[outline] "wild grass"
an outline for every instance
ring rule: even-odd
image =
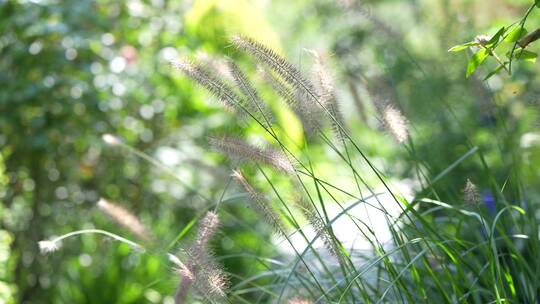
[[[219,229],[220,213],[227,213],[225,199],[215,202],[203,196],[209,209],[199,222],[198,232],[191,244],[180,244],[184,249],[176,253],[170,252],[177,240],[169,246],[166,254],[178,270],[178,286],[174,298],[177,303],[190,303],[194,298],[209,302],[254,303],[538,303],[540,255],[535,204],[526,200],[520,205],[506,199],[504,189],[491,175],[495,213],[482,206],[482,197],[473,183],[464,175],[462,189],[455,189],[462,194],[447,202],[440,201],[436,184],[472,156],[483,161],[482,151],[475,146],[432,178],[420,172],[416,175],[422,187],[410,196],[404,195],[364,151],[361,138],[355,137],[343,118],[333,83],[322,55],[313,52],[314,70],[311,78],[283,57],[262,44],[246,37],[234,36],[231,40],[232,45],[251,59],[266,83],[302,121],[307,137],[300,147],[288,138],[286,126],[276,122],[268,104],[248,77],[236,64],[229,60],[231,79],[222,78],[207,66],[184,59],[173,62],[172,66],[210,92],[220,103],[240,117],[257,125],[268,141],[262,146],[253,145],[233,134],[208,140],[208,144],[231,158],[231,175],[246,195],[235,198],[254,208],[267,225],[272,227],[278,242],[272,245],[290,248],[293,256],[254,257],[269,268],[253,277],[238,277],[235,269],[222,269],[218,262],[227,257],[214,256],[210,243]],[[415,161],[414,134],[406,117],[395,106],[387,105],[380,113],[379,119],[392,137]],[[142,239],[151,234],[142,228],[135,216],[125,210],[101,204],[101,208],[120,224]],[[143,246],[111,233],[97,230],[76,232],[39,243],[43,252],[58,250],[60,241],[72,236],[88,233],[101,233],[151,254],[161,250]],[[103,140],[112,147],[124,147],[170,175],[174,173],[149,156],[126,145],[115,136],[105,135]],[[335,182],[335,174],[321,169],[320,159],[311,154],[311,145],[324,145],[332,170],[347,178],[346,182]],[[347,233],[361,239],[366,248],[360,249],[353,243],[345,242],[337,224],[344,221],[349,224]],[[247,170],[264,182],[263,194],[242,171]],[[421,160],[412,166],[422,166]],[[182,229],[179,238],[187,231]]]

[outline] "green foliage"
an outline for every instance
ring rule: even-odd
[[[512,62],[515,60],[521,60],[529,62],[535,62],[538,53],[524,49],[531,43],[540,38],[538,30],[529,35],[525,25],[528,18],[538,4],[536,0],[533,5],[529,7],[525,15],[520,21],[501,28],[492,37],[477,36],[474,41],[469,42],[451,47],[448,52],[460,52],[469,49],[473,50],[473,54],[468,62],[466,73],[466,77],[471,76],[478,67],[481,66],[488,57],[494,58],[498,65],[495,69],[488,73],[484,80],[486,80],[504,70],[510,74],[512,70]],[[501,59],[496,50],[505,52],[505,57]]]
[[[0,301],[3,303],[10,304],[15,303],[15,296],[16,288],[12,282],[13,262],[10,258],[11,254],[11,249],[10,247],[13,241],[12,235],[7,230],[0,230]],[[0,193],[4,196],[7,190],[8,179],[5,174],[6,169],[4,165],[4,159],[0,153]],[[3,215],[6,211],[4,206],[0,204],[0,215]]]

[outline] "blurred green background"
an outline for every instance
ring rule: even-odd
[[[535,146],[538,109],[539,77],[536,64],[520,64],[511,77],[502,74],[481,82],[490,67],[482,67],[471,78],[464,78],[468,54],[448,54],[450,46],[473,39],[477,34],[493,34],[501,26],[519,20],[532,1],[520,0],[388,0],[364,1],[202,0],[198,1],[138,0],[117,1],[55,0],[11,1],[0,0],[0,225],[0,303],[171,303],[177,277],[165,256],[135,253],[128,247],[93,235],[65,241],[61,250],[50,255],[41,255],[36,242],[82,228],[100,228],[133,238],[103,215],[94,204],[102,196],[128,207],[151,228],[160,248],[165,249],[194,218],[199,217],[209,204],[174,179],[124,149],[106,146],[100,138],[105,132],[119,136],[129,145],[156,158],[173,170],[186,184],[213,200],[218,200],[229,181],[229,167],[221,156],[207,148],[208,135],[241,132],[235,118],[220,107],[213,98],[169,66],[169,61],[181,56],[203,59],[223,55],[244,60],[229,45],[228,38],[231,33],[244,33],[273,47],[309,73],[310,57],[304,49],[315,49],[329,54],[345,116],[352,133],[388,175],[400,179],[412,178],[419,162],[429,176],[435,176],[475,145],[481,148],[500,185],[512,174],[521,174],[522,182],[538,180],[540,169],[527,170],[523,176],[522,168],[540,168]],[[244,255],[275,257],[276,249],[264,240],[272,234],[242,202],[233,200],[223,208],[221,233],[214,245],[218,256],[232,255],[222,260],[226,270],[234,274],[232,281],[254,274],[268,266]],[[391,99],[410,121],[418,160],[412,160],[382,132],[376,109],[378,102]],[[465,161],[436,186],[441,199],[458,197],[467,177],[484,189],[490,185],[478,160]],[[284,111],[279,123],[291,125],[289,135],[301,144],[304,138],[296,119]],[[532,14],[526,26],[532,29],[539,26],[540,16]],[[523,156],[510,153],[517,145],[525,148]],[[527,197],[538,197],[538,189],[528,189]],[[248,126],[245,136],[258,131]],[[509,197],[522,197],[517,193],[508,193]]]

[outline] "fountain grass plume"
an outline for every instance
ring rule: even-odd
[[[182,254],[185,256],[186,263],[179,265],[178,270],[180,277],[180,281],[175,296],[175,304],[184,303],[190,288],[193,287],[197,294],[204,298],[208,298],[215,302],[219,302],[225,297],[227,289],[229,285],[229,281],[225,273],[219,265],[213,261],[213,254],[210,248],[209,244],[219,229],[219,216],[215,213],[209,210],[199,223],[197,235],[190,247]]]
[[[311,137],[320,129],[320,121],[321,113],[320,109],[307,100],[304,95],[300,93],[298,89],[291,87],[269,71],[264,66],[258,65],[258,72],[261,77],[273,90],[279,96],[284,100],[286,104],[290,107],[300,120],[305,131],[308,136]]]
[[[296,298],[298,297],[290,299],[289,299],[287,303],[290,304],[312,304],[313,302],[307,299],[301,298]]]
[[[240,104],[242,101],[241,97],[237,94],[232,87],[215,76],[208,70],[202,66],[185,59],[178,59],[170,63],[174,68],[179,70],[198,84],[206,89],[218,99],[226,109],[239,115],[243,115]]]
[[[295,66],[288,62],[285,58],[266,46],[250,38],[238,35],[231,36],[231,42],[236,48],[244,51],[268,66],[283,78],[287,82],[304,93],[313,97],[315,97],[315,91],[314,86]]]
[[[340,263],[342,261],[339,247],[338,245],[332,236],[329,227],[325,223],[313,205],[309,204],[309,202],[303,198],[299,198],[295,200],[297,206],[302,212],[304,216],[308,221],[311,226],[314,230],[317,235],[321,238],[325,247],[333,256],[337,258]]]
[[[247,180],[242,173],[238,170],[233,170],[232,176],[242,187],[248,194],[253,205],[255,209],[266,221],[269,224],[273,227],[276,233],[285,235],[285,226],[281,219],[279,215],[272,207],[270,201],[261,193],[255,190],[255,189]]]
[[[271,112],[268,107],[263,101],[260,97],[257,91],[253,85],[239,67],[231,59],[228,62],[229,71],[237,86],[244,95],[250,102],[244,105],[247,110],[262,123],[263,123],[266,128],[270,128],[275,120]]]
[[[235,157],[242,161],[248,160],[259,163],[269,165],[278,170],[285,173],[292,174],[295,172],[295,168],[291,162],[283,152],[267,147],[263,148],[247,143],[241,138],[226,136],[219,138],[210,138],[209,140],[211,145],[216,149],[226,154],[231,157]]]
[[[44,241],[39,241],[38,244],[40,251],[43,254],[45,254],[57,251],[61,246],[61,242],[60,241],[48,240],[42,240]]]
[[[465,186],[463,190],[465,201],[470,204],[473,205],[477,204],[480,200],[480,195],[478,192],[477,186],[469,179],[467,179],[466,182]]]
[[[409,132],[408,121],[405,117],[397,108],[392,105],[387,105],[383,111],[383,121],[385,126],[387,130],[398,143],[402,143],[406,142],[409,137]]]
[[[101,197],[97,203],[98,208],[101,210],[117,223],[123,227],[127,229],[140,238],[148,242],[150,234],[149,231],[141,221],[131,212],[124,207],[109,201]]]
[[[343,116],[340,109],[340,105],[336,96],[334,82],[330,73],[327,68],[327,63],[326,56],[318,52],[311,50],[307,50],[308,53],[312,55],[314,62],[312,73],[321,102],[329,111],[324,114],[331,116],[329,120],[332,127],[332,130],[338,139],[343,140],[344,138],[343,133],[339,126],[346,127]]]

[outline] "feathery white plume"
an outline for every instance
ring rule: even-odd
[[[210,144],[227,155],[237,157],[240,161],[249,160],[269,165],[285,173],[294,173],[295,170],[293,165],[289,160],[285,154],[280,151],[268,147],[262,148],[253,145],[246,142],[241,138],[225,136],[221,138],[210,138]]]
[[[45,254],[53,252],[59,249],[60,247],[60,242],[57,242],[49,240],[42,240],[44,241],[39,241],[38,244],[40,251],[43,254]]]
[[[394,137],[396,141],[400,143],[404,143],[408,139],[409,135],[408,122],[401,112],[392,105],[385,106],[383,113],[383,117],[385,125],[388,131]]]
[[[102,140],[107,144],[113,146],[120,145],[122,142],[119,138],[111,134],[103,134],[102,136]]]
[[[137,217],[125,208],[119,205],[113,203],[101,197],[97,203],[98,207],[120,225],[129,230],[136,235],[144,240],[148,240],[149,234],[147,229]]]

